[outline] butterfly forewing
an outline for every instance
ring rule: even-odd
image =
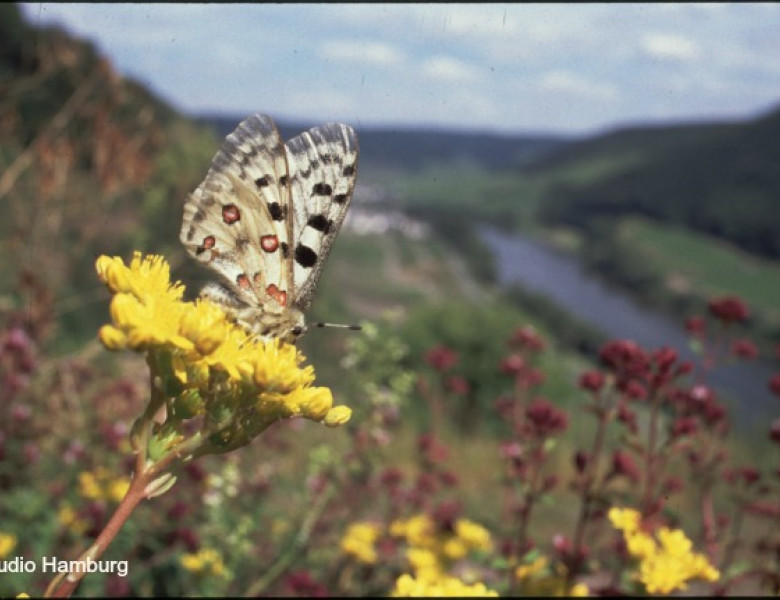
[[[272,120],[265,115],[255,115],[245,120],[226,139],[214,158],[204,181],[190,197],[185,205],[180,239],[190,254],[219,273],[236,296],[247,305],[259,305],[271,298],[281,300],[293,287],[291,266],[288,249],[292,233],[292,224],[288,216],[290,201],[286,156],[280,136]]]
[[[310,130],[288,141],[285,146],[290,177],[292,225],[292,235],[291,256],[293,260],[294,305],[302,311],[309,307],[326,259],[345,217],[351,200],[357,173],[358,147],[356,133],[349,127],[342,124],[327,124]]]

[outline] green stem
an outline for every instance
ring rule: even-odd
[[[336,487],[333,483],[329,483],[327,488],[318,496],[302,523],[297,533],[286,550],[268,570],[265,574],[251,584],[245,593],[244,597],[256,597],[260,595],[280,576],[291,566],[299,553],[305,548],[311,535],[313,529],[331,499],[335,495]]]
[[[656,449],[658,432],[658,423],[660,408],[660,396],[657,394],[651,398],[651,412],[648,435],[648,440],[645,452],[645,476],[642,514],[645,516],[649,514],[652,504],[652,495],[657,477],[656,469],[657,463]]]
[[[596,480],[600,458],[603,449],[608,419],[608,410],[604,407],[599,407],[597,428],[592,449],[584,475],[579,515],[575,528],[572,547],[574,554],[566,574],[565,590],[569,590],[579,571],[582,553],[581,551],[589,517],[593,498],[593,488]]]

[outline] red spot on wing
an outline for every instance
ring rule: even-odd
[[[215,237],[213,236],[207,236],[203,238],[202,247],[207,250],[213,248],[215,245]]]
[[[251,288],[251,284],[248,277],[244,273],[237,275],[236,281],[239,286],[240,287],[245,290],[249,290]]]
[[[260,244],[262,249],[266,252],[270,253],[276,251],[279,246],[279,242],[276,235],[267,235],[261,237]]]
[[[223,205],[222,213],[223,219],[225,223],[229,225],[239,221],[241,217],[240,212],[237,206],[233,204],[229,204],[224,206]]]
[[[270,284],[266,289],[266,293],[271,297],[275,299],[281,306],[286,306],[287,302],[287,295],[286,291],[281,290],[274,284]]]

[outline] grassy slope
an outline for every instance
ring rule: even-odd
[[[676,227],[663,225],[644,219],[625,219],[620,226],[620,238],[640,256],[646,265],[664,275],[666,285],[671,293],[695,293],[703,297],[731,294],[736,292],[769,322],[780,328],[780,263],[754,257],[718,239]]]
[[[309,320],[354,323],[364,319],[388,327],[392,333],[405,336],[404,342],[410,347],[412,364],[416,369],[421,366],[421,352],[437,343],[466,343],[472,346],[482,344],[490,360],[505,352],[504,340],[518,327],[531,322],[549,341],[552,337],[527,314],[514,307],[494,291],[470,280],[464,281],[467,271],[452,250],[434,237],[421,241],[414,241],[398,236],[359,236],[343,230],[328,261]],[[362,334],[333,329],[311,331],[302,343],[303,351],[317,367],[318,378],[325,384],[339,388],[346,373],[338,364],[347,337]],[[577,371],[585,366],[580,358],[559,356],[550,357],[547,367],[552,370],[547,392],[559,397],[571,396]],[[488,377],[497,375],[497,360],[476,372]],[[402,324],[410,318],[415,324],[406,330]]]

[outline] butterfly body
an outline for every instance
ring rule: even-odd
[[[190,255],[219,274],[222,281],[208,284],[200,295],[220,305],[236,321],[252,332],[264,338],[279,338],[291,343],[306,331],[304,312],[310,305],[325,262],[351,202],[357,170],[358,149],[356,135],[350,127],[338,123],[312,128],[284,144],[270,116],[253,115],[242,122],[226,139],[214,158],[205,179],[185,202],[180,239]]]

